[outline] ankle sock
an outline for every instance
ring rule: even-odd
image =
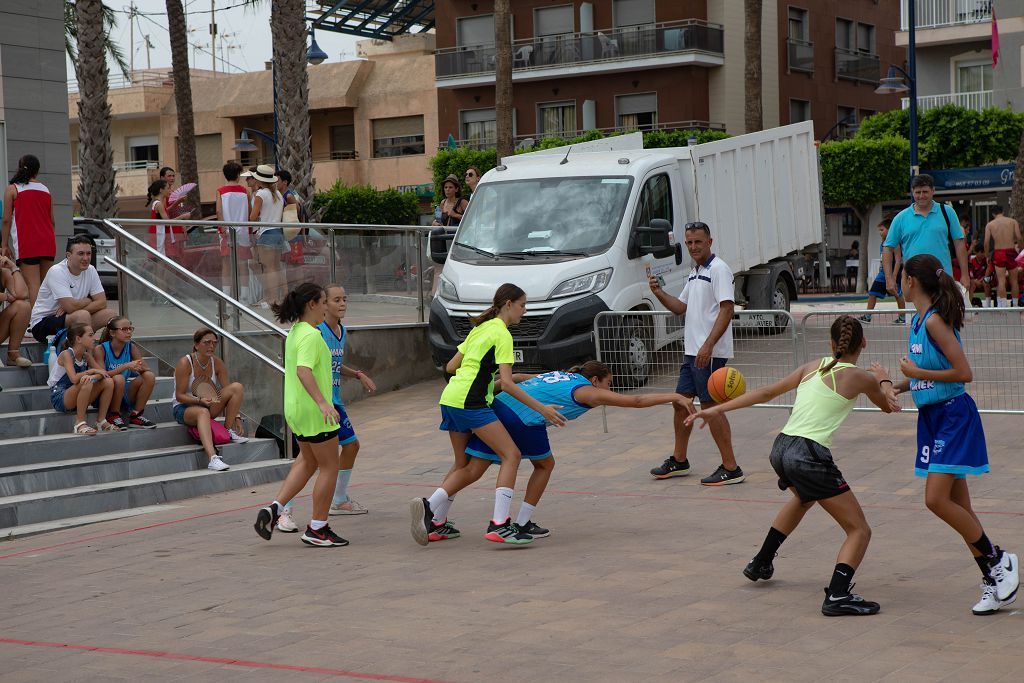
[[[536,508],[536,506],[523,502],[519,510],[516,520],[516,525],[523,526],[531,520],[532,515]]]
[[[987,559],[990,566],[996,563],[999,558],[999,554],[985,533],[983,531],[981,537],[976,541],[970,544],[976,549]]]
[[[332,505],[339,505],[348,502],[347,490],[352,471],[350,468],[345,470],[339,470],[337,480],[335,492],[332,501]]]
[[[855,569],[849,565],[844,563],[839,563],[835,566],[828,590],[830,596],[838,597],[849,593]]]
[[[988,558],[983,555],[973,557],[981,571],[984,578],[990,578],[990,567],[989,563]]]
[[[317,531],[327,526],[327,521],[315,520],[310,520],[310,527],[313,531]]]
[[[439,509],[443,503],[448,501],[449,495],[443,488],[439,488],[427,499],[432,512]]]
[[[512,488],[504,487],[497,487],[495,493],[494,513],[491,520],[496,524],[502,524],[509,519],[511,503],[514,492]]]
[[[765,565],[770,564],[782,543],[786,540],[787,535],[772,526],[768,532],[761,548],[755,558],[760,564]]]
[[[436,507],[432,505],[431,508],[434,513],[433,520],[435,524],[443,524],[455,499],[453,495],[444,499],[438,503]]]

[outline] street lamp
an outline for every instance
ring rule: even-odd
[[[328,57],[327,53],[322,50],[318,45],[315,39],[315,33],[313,28],[311,26],[309,33],[311,42],[307,52],[307,61],[313,65],[318,65],[324,62]]]
[[[909,130],[911,177],[918,175],[920,169],[918,161],[918,132],[916,68],[915,0],[907,0],[908,14],[908,71],[894,65],[890,65],[886,77],[880,80],[880,84],[875,90],[875,94],[897,94],[908,93],[909,101]]]

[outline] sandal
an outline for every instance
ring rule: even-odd
[[[8,354],[7,359],[8,366],[14,366],[24,368],[31,367],[32,361],[17,354]]]
[[[85,421],[81,421],[74,425],[73,434],[80,435],[93,435],[97,434],[97,430],[89,425]]]
[[[103,420],[97,424],[99,431],[104,432],[119,432],[122,430],[107,420]],[[95,429],[92,433],[96,433]]]

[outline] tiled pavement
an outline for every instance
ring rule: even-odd
[[[695,435],[691,478],[654,482],[647,473],[670,449],[669,409],[608,410],[608,435],[597,411],[552,434],[558,467],[536,517],[553,535],[526,548],[506,549],[482,540],[483,524],[491,509],[493,480],[460,495],[453,514],[465,537],[420,548],[409,537],[406,501],[433,491],[451,462],[446,437],[436,430],[439,383],[429,383],[355,404],[350,411],[363,445],[351,491],[371,514],[333,520],[352,546],[335,549],[308,549],[293,535],[278,534],[267,544],[251,528],[256,509],[276,492],[275,485],[211,496],[138,517],[0,543],[0,681],[315,681],[754,681],[1020,681],[1024,620],[1018,611],[977,618],[969,612],[979,594],[977,569],[959,538],[923,508],[923,484],[912,476],[915,415],[853,414],[833,448],[876,533],[857,579],[858,591],[884,606],[878,616],[828,619],[818,612],[842,533],[819,508],[781,548],[773,581],[751,584],[740,573],[787,494],[778,491],[765,456],[785,412],[758,408],[733,415],[734,440],[749,481],[722,489],[701,488],[696,480],[717,464],[708,433]],[[994,474],[972,481],[972,495],[990,538],[1024,555],[1024,465],[1019,462],[1019,417],[984,417]],[[298,502],[299,518],[309,515],[308,496]]]

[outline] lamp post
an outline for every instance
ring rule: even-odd
[[[909,99],[909,132],[911,177],[917,175],[920,170],[918,159],[918,131],[916,71],[915,0],[906,0],[908,9],[908,71],[894,65],[890,65],[886,77],[881,80],[880,84],[875,90],[875,94],[897,94],[908,93]],[[902,78],[896,74],[902,74]],[[906,83],[902,82],[905,77]]]

